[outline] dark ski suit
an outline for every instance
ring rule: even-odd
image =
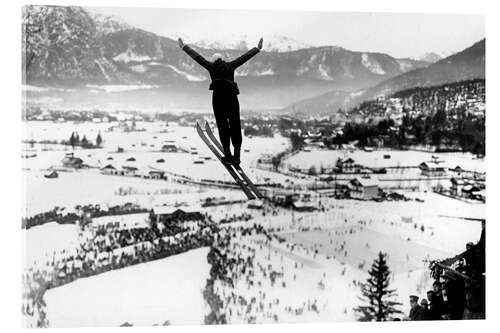
[[[209,87],[209,90],[213,90],[212,100],[212,104],[221,143],[223,147],[225,156],[231,156],[230,147],[230,141],[234,148],[234,157],[239,160],[242,140],[240,118],[240,111],[238,98],[239,90],[237,85],[234,81],[234,71],[259,52],[259,48],[255,47],[233,61],[227,62],[221,59],[211,62],[207,60],[187,45],[182,49],[199,64],[209,71],[212,82]]]

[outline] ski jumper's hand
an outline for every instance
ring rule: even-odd
[[[235,69],[242,65],[247,61],[258,53],[259,53],[262,48],[263,41],[262,37],[258,44],[258,46],[253,48],[244,54],[230,62],[231,66]]]
[[[182,49],[184,46],[183,40],[180,38],[178,38],[178,43],[180,48]]]

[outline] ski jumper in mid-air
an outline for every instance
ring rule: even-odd
[[[241,56],[229,62],[224,61],[219,53],[214,54],[210,62],[187,45],[179,38],[179,46],[192,58],[209,72],[212,81],[208,89],[213,91],[212,100],[212,105],[221,143],[223,148],[224,157],[222,159],[223,163],[239,165],[240,161],[240,155],[242,140],[240,117],[240,110],[238,98],[239,90],[234,78],[234,73],[237,68],[242,65],[258,53],[262,49],[263,39],[261,38],[257,47],[253,48]],[[230,145],[231,141],[234,149],[234,154],[231,154]]]

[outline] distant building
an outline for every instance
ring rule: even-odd
[[[148,173],[150,178],[155,179],[164,179],[165,177],[165,172],[161,170],[150,170]]]
[[[350,158],[343,158],[345,159],[340,158],[337,160],[336,165],[337,168],[340,173],[355,173],[356,171],[356,167],[353,159],[349,157]]]
[[[102,174],[110,175],[114,175],[118,174],[118,170],[111,164],[109,164],[100,169]]]
[[[351,198],[359,199],[364,200],[370,200],[379,196],[379,190],[378,183],[375,179],[369,178],[360,178],[355,178],[351,180],[348,185]]]
[[[183,221],[181,222],[190,221],[202,220],[204,217],[202,213],[202,207],[198,205],[191,205],[187,206],[154,206],[150,214],[150,219],[152,223],[162,223],[167,226],[169,223]]]
[[[462,190],[466,184],[466,183],[463,179],[453,178],[449,181],[451,182],[450,193],[451,195],[458,196],[462,195]]]
[[[172,144],[164,144],[161,149],[162,152],[174,152],[172,153],[178,152],[178,149],[176,145]]]
[[[471,184],[466,184],[462,189],[462,196],[468,199],[470,199],[483,200],[484,196],[484,191],[481,190],[478,186]]]
[[[422,162],[419,166],[419,170],[420,168],[422,176],[435,177],[442,176],[446,175],[446,171],[445,168],[434,164],[434,162],[432,165],[425,162]]]
[[[298,200],[300,196],[298,193],[281,191],[273,191],[265,195],[271,198],[272,202],[278,205],[288,207],[292,205],[294,201]]]
[[[83,165],[83,161],[81,158],[75,157],[73,153],[69,153],[65,155],[65,156],[62,160],[62,162],[63,166],[73,168],[81,168]]]
[[[128,176],[136,176],[137,174],[138,169],[137,167],[129,166],[123,166],[121,171],[120,172],[121,175]]]
[[[458,174],[459,175],[465,171],[465,170],[461,168],[461,167],[457,165],[455,168],[450,168],[449,170]]]

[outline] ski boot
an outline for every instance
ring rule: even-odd
[[[224,164],[228,165],[233,164],[233,160],[234,160],[232,155],[230,154],[232,153],[225,153],[223,157],[221,158],[221,162]]]
[[[240,149],[235,149],[233,159],[233,164],[237,166],[239,165],[241,161],[240,160]]]

